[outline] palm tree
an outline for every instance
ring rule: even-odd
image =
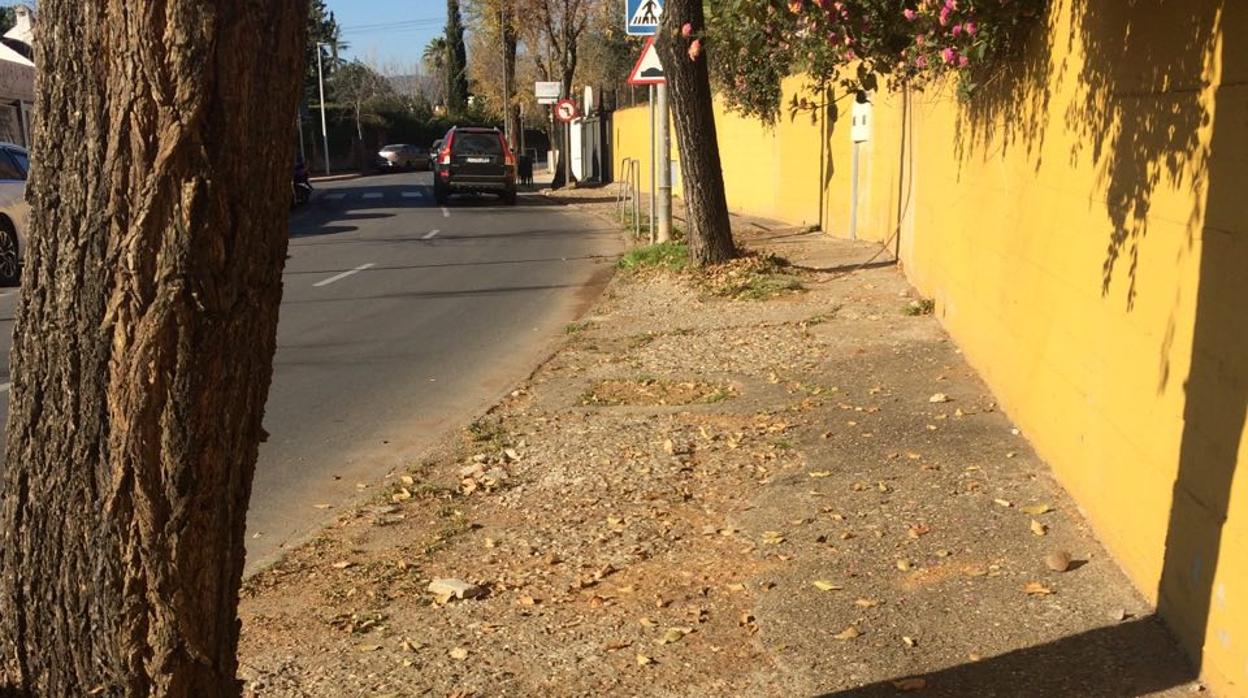
[[[447,61],[447,42],[444,35],[439,35],[430,40],[423,52],[422,57],[426,70],[434,79],[435,91],[436,99],[432,100],[435,105],[445,107],[445,91],[446,83],[445,76]]]
[[[440,35],[430,40],[423,52],[422,57],[427,69],[432,73],[439,73],[445,68],[447,53],[447,44],[445,36]]]

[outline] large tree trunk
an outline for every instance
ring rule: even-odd
[[[668,81],[680,155],[684,196],[689,214],[686,236],[691,260],[697,265],[716,264],[736,256],[726,201],[709,76],[706,46],[701,44],[700,52],[689,51],[693,41],[704,33],[705,25],[702,0],[667,0],[656,45]],[[692,37],[687,39],[682,36],[682,26],[691,25]]]
[[[308,0],[41,0],[38,33],[37,121],[31,181],[32,232],[12,351],[12,382],[0,532],[0,696],[236,696],[237,599],[244,559],[245,517],[270,382],[285,249],[294,135],[291,130],[301,80]]]

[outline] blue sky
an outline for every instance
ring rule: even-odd
[[[342,39],[350,45],[347,56],[377,63],[382,68],[407,72],[419,61],[425,45],[444,30],[446,11],[446,0],[326,0],[326,5],[334,13],[343,30]]]

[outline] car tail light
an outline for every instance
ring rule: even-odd
[[[442,165],[451,165],[451,152],[455,134],[452,130],[447,136],[443,144],[442,149],[439,154],[439,160]]]
[[[505,138],[500,134],[500,142],[504,155],[504,160],[506,165],[512,166],[516,166],[516,159]]]

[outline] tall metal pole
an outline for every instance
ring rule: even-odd
[[[656,242],[657,228],[657,198],[656,194],[658,166],[658,154],[656,120],[656,87],[650,84],[649,89],[650,144],[651,163],[649,183],[649,237],[652,244]]]
[[[658,164],[659,176],[657,214],[658,218],[658,229],[657,242],[661,243],[670,242],[672,238],[672,183],[670,123],[670,114],[668,102],[668,85],[664,83],[657,86],[657,105],[659,130],[658,143],[659,153]]]
[[[511,102],[508,69],[507,20],[507,2],[504,0],[500,5],[500,36],[503,50],[502,73],[503,83],[502,87],[503,97],[504,135],[509,148],[515,151],[516,143],[513,138]]]
[[[317,49],[318,77],[320,101],[322,134],[323,138],[324,158],[324,163],[325,173],[327,176],[331,174],[329,149],[327,131],[327,125],[325,101],[324,81],[322,55],[321,51],[324,44],[318,42]]]
[[[565,149],[563,155],[565,175],[565,181],[564,186],[568,188],[571,184],[572,169],[571,168],[571,154],[572,144],[571,121],[564,123],[564,135]]]

